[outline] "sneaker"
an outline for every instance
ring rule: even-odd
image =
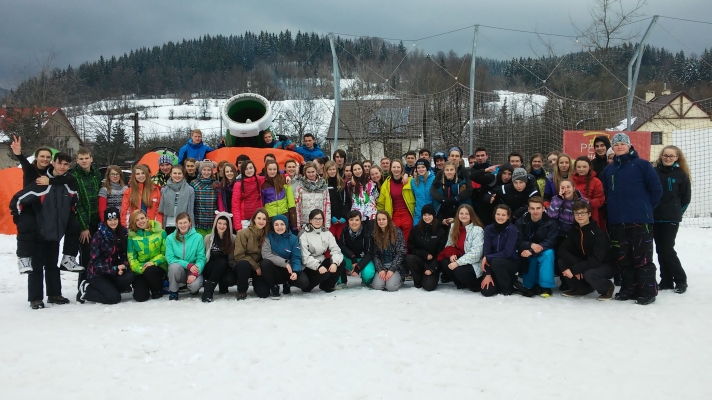
[[[271,299],[275,300],[279,300],[281,297],[280,293],[280,289],[278,285],[273,285],[271,288]]]
[[[644,296],[640,296],[642,297],[638,297],[636,301],[636,304],[643,305],[648,305],[654,302],[655,302],[656,298],[655,296],[649,296],[651,297]]]
[[[677,283],[675,287],[674,292],[678,294],[682,294],[685,293],[688,287],[689,286],[685,283]]]
[[[513,287],[522,295],[526,297],[532,297],[536,294],[531,290],[524,287],[523,285],[520,281],[516,280],[515,280],[513,284]]]
[[[68,299],[62,296],[49,296],[48,299],[48,303],[53,304],[61,305],[65,304],[69,304],[70,302]]]
[[[179,300],[179,296],[178,292],[170,292],[169,295],[169,300],[175,300],[175,301]]]
[[[151,299],[159,299],[163,297],[163,295],[162,291],[158,290],[160,291],[153,292],[151,295]]]
[[[675,289],[673,282],[667,282],[661,281],[658,285],[658,290],[671,290]]]
[[[406,275],[405,280],[406,281],[413,281],[413,279],[412,275],[408,274],[410,275]]]
[[[18,265],[19,273],[22,274],[28,274],[32,272],[33,270],[31,263],[31,257],[21,257],[23,258],[18,258]]]
[[[45,308],[45,306],[42,300],[33,300],[30,305],[31,307],[31,309],[36,310]]]
[[[79,289],[77,294],[76,301],[82,304],[86,303],[85,302],[86,290],[89,286],[89,282],[87,280],[83,280],[79,285]]]
[[[283,287],[282,293],[285,295],[287,295],[291,294],[291,288],[289,284],[287,283],[288,284],[284,284]]]
[[[544,298],[548,298],[551,297],[552,293],[553,293],[551,288],[541,288],[541,291],[540,296]]]
[[[65,271],[74,272],[80,272],[85,270],[84,267],[77,263],[75,257],[73,257],[68,255],[64,255],[60,264],[60,269]]]
[[[247,293],[242,292],[238,292],[236,295],[236,299],[237,301],[246,300],[247,294]]]
[[[615,300],[622,301],[632,300],[634,299],[634,295],[633,294],[620,291],[621,292],[616,293],[615,297]]]
[[[213,298],[211,297],[202,297],[201,300],[203,303],[209,303],[213,302]]]
[[[615,289],[615,285],[613,283],[609,282],[609,288],[605,294],[600,295],[600,296],[596,299],[600,301],[604,301],[611,300],[613,297],[613,293]]]
[[[562,282],[560,286],[559,285],[559,290],[562,292],[570,291],[571,290],[568,284],[565,280],[562,280]]]

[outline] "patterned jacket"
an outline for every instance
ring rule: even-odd
[[[472,223],[466,226],[465,225],[466,236],[464,246],[464,255],[457,260],[457,264],[461,266],[469,264],[473,266],[475,273],[478,278],[482,276],[483,272],[481,268],[481,261],[483,256],[484,236],[484,230],[480,227]],[[452,240],[451,236],[454,225],[452,223],[448,236],[446,247],[456,245]]]
[[[331,206],[328,185],[324,179],[320,178],[315,183],[304,180],[298,189],[295,200],[297,209],[296,211],[297,221],[297,225],[300,227],[309,222],[308,216],[312,210],[317,209],[322,210],[325,215],[324,225],[329,229],[331,222]]]
[[[103,223],[99,223],[97,232],[93,236],[91,240],[90,253],[90,258],[87,269],[87,278],[93,278],[102,275],[116,275],[118,271],[117,266],[121,264],[126,265],[126,254],[124,246],[118,246],[113,232]],[[123,237],[123,243],[125,244],[127,231],[123,226],[119,225],[120,233]]]
[[[170,177],[170,175],[169,174],[165,174],[161,171],[158,172],[158,173],[151,178],[153,183],[161,187],[165,186],[168,181]]]
[[[577,224],[574,218],[572,207],[574,200],[566,200],[558,195],[552,197],[551,202],[547,210],[548,216],[556,220],[559,232],[558,231],[559,236],[566,236],[573,226]],[[587,203],[589,202],[586,198],[582,197],[579,191],[576,190],[580,201]]]
[[[406,254],[406,245],[403,233],[400,229],[396,227],[396,239],[394,243],[391,243],[389,247],[385,249],[380,249],[376,243],[373,260],[376,272],[387,271],[399,272],[402,281],[405,281],[405,275],[404,261]],[[386,265],[389,258],[391,262],[389,266]]]
[[[377,186],[371,181],[369,180],[367,184],[360,187],[358,191],[349,182],[348,189],[351,194],[352,205],[351,209],[360,212],[363,220],[367,220],[374,219],[377,212],[377,200],[379,195]]]
[[[98,194],[101,186],[102,178],[98,169],[91,166],[89,171],[84,171],[81,167],[77,166],[71,171],[77,182],[78,190],[78,204],[77,211],[79,224],[82,230],[88,230],[91,225],[95,225],[100,222],[98,200]]]
[[[128,233],[127,250],[127,257],[131,270],[137,274],[142,274],[144,270],[143,266],[147,261],[167,271],[167,263],[165,255],[166,251],[166,233],[158,221],[148,220],[149,226],[146,230],[131,231]]]
[[[215,215],[214,212],[217,208],[217,191],[213,186],[214,181],[209,178],[200,178],[191,182],[190,185],[194,190],[195,194],[194,199],[194,214],[195,218],[194,225],[196,229],[201,229],[210,230],[213,224]]]

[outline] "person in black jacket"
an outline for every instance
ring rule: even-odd
[[[674,248],[679,225],[683,215],[691,200],[691,186],[690,171],[684,155],[677,146],[665,146],[661,152],[656,164],[656,171],[660,179],[663,190],[663,195],[658,205],[654,210],[654,239],[660,267],[660,282],[658,288],[662,290],[669,290],[674,288],[676,293],[681,294],[685,292],[688,286],[687,277]]]
[[[606,135],[602,135],[594,138],[594,144],[595,158],[591,161],[593,170],[596,172],[596,176],[600,176],[603,171],[608,164],[607,150],[611,148],[611,144],[609,139]]]
[[[600,228],[591,218],[591,209],[589,203],[578,201],[573,203],[572,208],[576,224],[569,232],[564,240],[557,250],[559,254],[558,261],[558,267],[561,272],[561,279],[565,281],[570,289],[561,293],[566,297],[579,297],[587,295],[595,290],[600,294],[597,300],[609,300],[613,297],[614,285],[610,280],[613,274],[610,262],[610,243],[607,233]]]
[[[362,284],[367,286],[371,284],[375,275],[375,266],[373,262],[373,258],[375,249],[375,244],[373,236],[367,225],[362,222],[360,212],[356,210],[352,210],[347,215],[348,227],[343,229],[338,239],[337,243],[344,257],[346,273],[352,276],[357,276],[361,273]],[[346,279],[343,275],[341,280],[344,285],[346,283]]]
[[[554,248],[556,244],[558,233],[558,228],[555,220],[551,219],[544,211],[543,199],[537,195],[528,199],[528,212],[515,223],[519,233],[517,248],[521,256],[526,259],[524,269],[521,273],[523,280],[523,288],[516,287],[528,296],[539,291],[542,297],[550,297],[555,286],[554,273]],[[540,291],[534,287],[538,285]]]
[[[483,296],[490,297],[500,293],[505,296],[513,294],[514,282],[518,283],[516,277],[519,267],[519,257],[517,251],[518,232],[516,226],[511,222],[512,212],[508,205],[500,204],[495,207],[494,223],[485,227],[482,266],[485,275],[481,285],[481,292]]]
[[[539,195],[539,191],[534,182],[530,183],[527,172],[522,168],[518,168],[513,171],[511,183],[500,186],[491,194],[491,205],[503,204],[508,206],[511,210],[510,215],[513,221],[519,218],[528,210],[528,198]]]
[[[478,216],[485,225],[493,223],[494,208],[492,196],[502,186],[511,183],[514,169],[510,163],[505,163],[499,166],[493,166],[486,169],[481,169],[473,171],[471,177],[472,182],[480,185],[479,189],[473,190],[473,207],[479,210]],[[479,208],[474,207],[476,204]]]
[[[421,219],[416,227],[412,230],[407,242],[408,254],[405,259],[405,266],[410,270],[415,288],[422,288],[428,291],[432,291],[436,289],[439,281],[439,273],[437,256],[445,247],[448,233],[440,222],[435,217],[435,209],[433,205],[429,204],[422,207],[421,215]]]

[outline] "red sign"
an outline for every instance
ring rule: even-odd
[[[633,131],[629,132],[617,131],[564,131],[563,136],[563,151],[575,158],[584,155],[592,159],[595,158],[594,141],[597,136],[606,136],[610,139],[617,133],[624,133],[629,136],[632,144],[641,159],[649,160],[651,147],[651,132]]]

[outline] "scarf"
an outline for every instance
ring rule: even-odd
[[[537,178],[542,177],[540,176],[545,176],[545,172],[543,168],[542,168],[538,170],[536,170],[532,169],[530,173],[536,177]]]
[[[356,239],[362,232],[363,228],[363,224],[362,224],[359,229],[358,231],[354,232],[351,228],[347,228],[349,232],[351,239]]]
[[[161,198],[161,201],[159,207],[159,212],[163,213],[165,216],[174,217],[175,211],[178,210],[187,211],[189,199],[187,188],[188,185],[185,179],[184,179],[177,183],[171,180],[164,186],[166,189]],[[176,203],[177,199],[177,208],[175,207]]]
[[[495,221],[493,225],[494,225],[494,229],[497,233],[501,233],[507,228],[510,223],[508,219],[504,224],[499,224]]]
[[[306,191],[311,193],[318,192],[322,192],[328,189],[327,182],[323,178],[319,178],[315,181],[311,181],[307,179],[302,180],[301,185]]]

